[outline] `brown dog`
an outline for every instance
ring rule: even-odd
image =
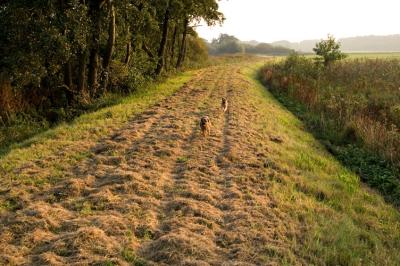
[[[200,127],[202,134],[204,137],[208,135],[210,135],[211,129],[211,125],[210,118],[207,116],[205,116],[201,118],[200,123]]]
[[[222,98],[221,105],[221,109],[222,107],[223,112],[226,112],[228,108],[228,102],[226,98]]]

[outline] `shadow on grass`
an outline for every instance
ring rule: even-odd
[[[51,139],[54,135],[53,129],[64,123],[71,124],[79,117],[82,115],[92,113],[104,108],[114,106],[122,103],[124,98],[134,95],[135,93],[125,95],[121,94],[109,94],[87,105],[67,109],[67,116],[52,124],[43,117],[41,118],[44,120],[36,122],[28,121],[29,116],[25,116],[24,119],[9,126],[4,127],[0,132],[0,138],[3,134],[3,140],[0,139],[0,159],[4,157],[12,150],[18,148],[25,148],[34,144],[39,140],[39,136],[43,139]]]

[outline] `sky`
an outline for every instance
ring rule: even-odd
[[[244,41],[256,40],[262,42],[270,42],[282,40],[295,41],[326,38],[327,34],[332,34],[337,38],[371,35],[387,35],[400,33],[400,0],[275,0],[223,0],[219,2],[220,11],[224,13],[226,19],[223,26],[208,27],[203,23],[197,29],[200,36],[208,40],[218,37],[220,33],[226,33],[235,36]]]

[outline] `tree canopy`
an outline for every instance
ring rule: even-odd
[[[323,61],[324,65],[327,66],[334,61],[343,59],[347,56],[343,53],[342,53],[340,49],[341,45],[332,35],[328,35],[328,37],[326,40],[322,40],[318,43],[317,43],[315,48],[313,48],[313,50],[316,54],[318,57],[315,59],[318,61]]]
[[[21,92],[32,91],[44,96],[39,105],[43,104],[54,89],[59,87],[68,97],[69,102],[75,101],[83,95],[88,95],[91,99],[107,91],[119,89],[115,81],[131,82],[133,87],[139,86],[140,82],[176,68],[180,68],[187,64],[191,64],[190,60],[204,60],[191,53],[207,56],[203,51],[199,53],[199,49],[206,49],[192,27],[201,20],[210,25],[223,22],[224,16],[218,10],[217,0],[118,0],[15,0],[0,2],[0,75],[12,84],[13,89]],[[4,105],[0,107],[0,112],[5,109]]]
[[[260,43],[252,44],[240,41],[239,39],[234,36],[226,34],[221,34],[218,38],[214,39],[210,42],[208,46],[209,50],[209,53],[215,55],[227,54],[244,53],[250,54],[269,55],[286,55],[292,52],[292,50],[282,47],[278,46],[274,46],[270,44],[266,43]]]

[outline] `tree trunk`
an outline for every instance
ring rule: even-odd
[[[115,24],[115,12],[114,7],[111,2],[112,1],[109,1],[110,15],[109,22],[108,35],[108,39],[106,53],[104,57],[103,66],[106,71],[109,69],[115,44],[116,25]]]
[[[158,51],[158,62],[155,74],[158,75],[160,74],[163,68],[164,64],[164,57],[165,49],[168,35],[169,23],[170,13],[169,6],[169,2],[165,12],[163,24],[162,35],[161,42]]]
[[[175,25],[174,30],[170,52],[170,63],[173,64],[175,53],[175,47],[176,39],[177,35],[178,27],[179,26]]]
[[[70,60],[64,65],[64,84],[71,90],[73,90],[72,71],[72,68]]]
[[[110,11],[109,19],[108,38],[106,52],[103,62],[102,83],[101,87],[102,91],[103,92],[107,91],[109,81],[110,77],[110,66],[112,58],[112,56],[115,44],[115,36],[116,32],[115,17],[115,12],[114,7],[112,4],[111,0],[109,0],[108,3]]]
[[[184,44],[184,48],[182,60],[182,64],[183,64],[186,58],[187,50],[187,39],[186,39]]]
[[[124,61],[125,64],[128,65],[129,65],[131,57],[131,55],[132,45],[130,41],[129,41],[126,46],[126,55]]]
[[[184,23],[184,29],[183,33],[182,40],[180,47],[178,58],[176,66],[177,69],[181,68],[182,64],[183,64],[185,49],[187,35],[188,25],[189,22],[187,18],[185,18]]]
[[[71,92],[73,88],[72,65],[71,64],[71,60],[73,59],[69,58],[67,62],[64,65],[64,83],[68,88]],[[59,2],[61,14],[64,14],[65,10],[65,4],[64,0],[60,0]],[[63,35],[67,37],[68,39],[66,28],[65,30],[65,25],[64,28]]]
[[[90,5],[89,14],[92,20],[93,26],[93,31],[92,36],[90,53],[89,62],[89,66],[88,81],[91,91],[91,95],[96,95],[99,86],[98,79],[98,74],[100,65],[99,50],[100,50],[99,43],[101,28],[100,5],[102,5],[102,1],[91,0]]]
[[[148,48],[146,44],[143,42],[142,43],[142,48],[147,54],[151,59],[154,59],[154,55],[150,49],[151,48]]]
[[[127,65],[129,65],[130,60],[131,56],[132,44],[130,36],[130,27],[128,26],[127,32],[128,40],[126,46],[126,53],[125,58],[123,62]]]
[[[78,55],[78,88],[77,88],[79,93],[82,95],[86,88],[86,53],[87,52],[83,51]]]

